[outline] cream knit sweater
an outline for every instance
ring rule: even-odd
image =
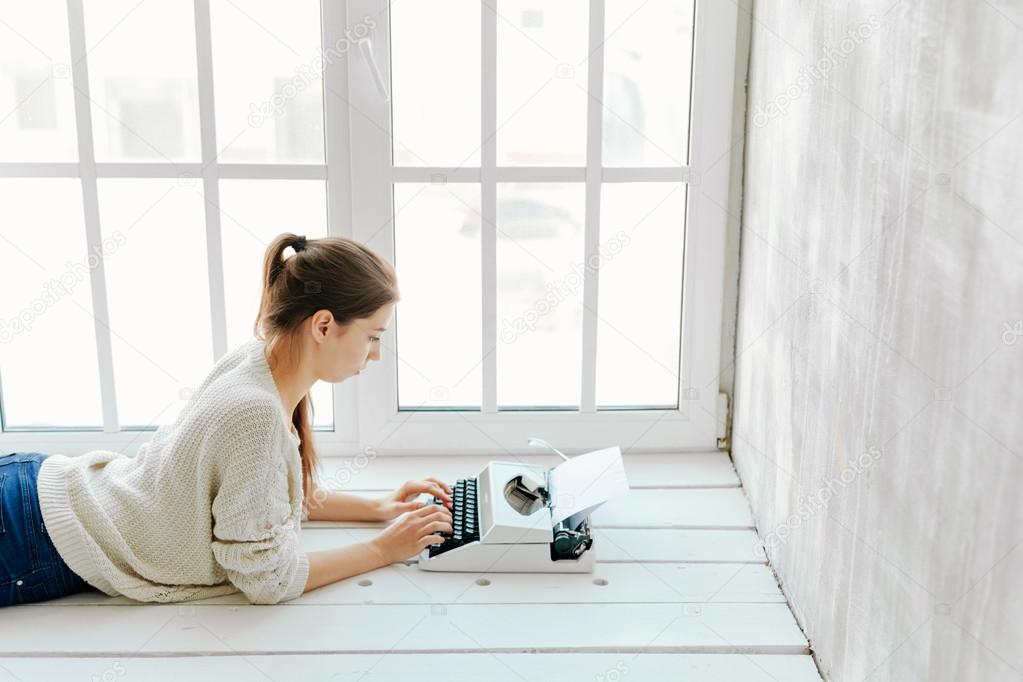
[[[139,601],[168,602],[198,600],[242,591],[249,602],[270,605],[302,595],[309,571],[308,556],[299,550],[300,521],[305,519],[299,439],[284,408],[263,353],[264,343],[254,337],[221,358],[171,425],[162,425],[134,457],[98,449],[79,456],[53,455],[44,460],[39,472],[38,491],[44,526],[61,557],[76,574],[109,596],[123,595]]]

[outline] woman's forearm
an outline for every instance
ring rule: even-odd
[[[308,520],[313,521],[362,521],[371,522],[384,521],[378,499],[368,498],[362,496],[321,487],[317,487],[305,504],[308,510]]]
[[[372,542],[361,542],[352,545],[307,553],[309,564],[309,571],[304,592],[382,567],[391,563]]]

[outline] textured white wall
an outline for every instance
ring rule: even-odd
[[[774,564],[826,675],[835,680],[1023,680],[1023,160],[1023,3],[1004,0],[886,0],[874,3],[755,0],[745,167],[733,455]]]

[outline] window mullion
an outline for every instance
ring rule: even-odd
[[[481,412],[492,413],[497,411],[497,366],[496,361],[497,339],[497,309],[496,176],[496,147],[497,107],[496,102],[497,80],[497,13],[492,4],[495,0],[483,0],[481,15],[481,140],[481,228],[482,358],[482,381]]]
[[[96,267],[90,268],[90,280],[103,418],[103,430],[107,433],[116,433],[119,429],[108,305],[100,219],[98,205],[98,190],[91,116],[87,54],[82,0],[68,0],[67,5],[72,79],[79,160],[87,250],[97,255]]]
[[[352,163],[349,130],[349,92],[347,51],[339,58],[337,53],[349,43],[344,30],[347,23],[346,3],[323,0],[321,4],[321,52],[323,56],[322,99],[323,104],[328,234],[353,238],[351,176]],[[334,434],[345,443],[357,443],[359,436],[358,394],[355,381],[332,383]]]
[[[584,272],[580,412],[596,412],[596,406],[597,318],[599,283],[599,271],[594,265],[599,263],[600,211],[602,171],[602,118],[604,51],[604,29],[605,11],[604,0],[590,0],[589,19],[587,126],[587,155],[585,201]]]
[[[351,225],[354,238],[401,267],[395,258],[395,243],[393,202],[390,101],[388,95],[390,87],[389,8],[387,0],[347,0],[346,24],[336,26],[339,36],[351,34],[355,39],[343,54],[348,66],[348,89],[346,93],[330,92],[326,96],[341,98],[349,110],[348,131],[352,168],[359,171],[351,173]],[[351,380],[358,396],[358,443],[360,447],[379,446],[394,429],[394,421],[398,416],[396,336],[404,323],[400,308],[393,323],[383,335],[380,362],[376,369]],[[384,77],[383,92],[372,75],[376,69]],[[356,31],[361,23],[365,29]]]
[[[201,134],[201,167],[205,215],[210,309],[213,351],[215,360],[221,358],[227,350],[226,311],[223,254],[219,202],[219,183],[212,64],[211,27],[209,0],[195,0],[194,5],[200,128]]]

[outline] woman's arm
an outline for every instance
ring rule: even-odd
[[[451,511],[436,505],[427,505],[407,514],[369,541],[342,547],[307,553],[309,570],[304,592],[308,591],[403,560],[416,555],[431,544],[440,544],[444,539],[437,533],[448,533],[452,532]]]
[[[309,521],[335,521],[378,522],[390,519],[384,515],[381,499],[366,498],[362,496],[316,486],[306,504]]]
[[[382,553],[376,549],[370,541],[337,548],[308,552],[309,571],[304,593],[352,576],[359,575],[393,563]]]
[[[431,477],[420,480],[408,481],[392,492],[380,498],[368,498],[315,485],[308,499],[303,502],[308,512],[308,521],[350,521],[379,522],[388,521],[405,512],[418,509],[420,505],[414,499],[423,493],[431,494],[444,501],[446,507],[450,508],[452,502],[450,485]]]

